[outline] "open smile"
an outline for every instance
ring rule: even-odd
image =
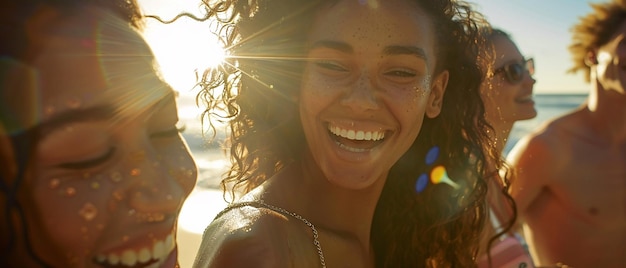
[[[333,140],[343,149],[352,152],[356,152],[356,153],[368,151],[372,149],[383,142],[385,138],[386,133],[383,129],[377,130],[349,129],[344,128],[334,125],[329,124],[328,129],[332,136]]]
[[[173,231],[164,238],[160,240],[155,240],[152,245],[139,248],[118,250],[120,251],[104,254],[97,254],[93,262],[101,266],[109,268],[118,267],[153,268],[160,267],[166,260],[174,250],[175,246],[174,236]]]

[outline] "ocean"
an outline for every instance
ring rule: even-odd
[[[587,99],[587,94],[536,94],[534,97],[536,107],[538,114],[536,118],[516,122],[511,132],[503,153],[506,155],[519,139],[541,125],[545,121],[567,113],[580,106]]]
[[[186,130],[183,134],[189,145],[193,155],[197,162],[199,169],[199,175],[198,186],[202,187],[215,188],[219,187],[219,182],[221,175],[226,169],[228,162],[225,152],[221,147],[219,141],[223,139],[224,135],[222,131],[218,132],[217,137],[213,142],[209,143],[210,133],[206,134],[203,138],[199,117],[200,109],[196,106],[194,97],[190,96],[182,95],[179,101],[179,108],[181,121],[185,124]],[[508,153],[518,140],[547,120],[564,114],[574,109],[583,103],[588,95],[585,94],[537,94],[534,97],[538,115],[533,119],[516,122],[512,130],[508,141],[504,150],[504,154]]]

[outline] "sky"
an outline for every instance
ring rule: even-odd
[[[580,17],[591,11],[590,2],[601,2],[599,0],[471,0],[477,10],[483,13],[494,27],[501,28],[510,34],[524,55],[534,58],[536,67],[535,78],[537,82],[534,88],[536,94],[584,94],[588,92],[589,85],[584,82],[582,73],[568,74],[567,70],[572,64],[567,47],[571,39],[570,29]],[[170,25],[165,25],[148,18],[145,36],[155,53],[165,80],[182,93],[191,92],[196,79],[194,70],[202,70],[219,61],[223,55],[213,38],[208,32],[209,23],[200,23],[187,18],[183,18]],[[158,15],[165,19],[169,19],[184,11],[199,15],[203,14],[199,0],[138,0],[145,14]]]
[[[502,29],[510,34],[524,55],[534,58],[536,69],[535,79],[537,80],[534,89],[536,93],[579,93],[584,94],[588,93],[589,84],[584,81],[582,73],[571,74],[566,72],[572,65],[572,63],[568,49],[571,39],[571,34],[570,30],[574,24],[578,23],[579,18],[592,11],[589,3],[597,3],[602,1],[568,0],[471,0],[476,6],[477,10],[483,13],[494,27]]]

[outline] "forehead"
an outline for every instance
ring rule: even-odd
[[[125,21],[106,11],[93,8],[87,8],[68,16],[61,15],[50,20],[34,21],[42,25],[36,25],[30,33],[31,46],[37,46],[37,54],[28,65],[14,64],[10,71],[19,74],[8,78],[18,81],[10,81],[3,85],[3,93],[11,96],[16,104],[9,110],[22,115],[21,121],[24,128],[29,128],[56,115],[72,109],[81,109],[97,105],[113,105],[115,110],[121,107],[131,107],[139,111],[160,99],[171,91],[154,72],[154,58],[148,46],[141,36]]]
[[[381,49],[385,44],[404,45],[414,45],[432,42],[434,37],[431,18],[420,8],[416,4],[403,0],[369,1],[342,0],[323,8],[319,11],[314,24],[310,39],[337,39],[351,43],[360,43],[361,46],[370,44]]]
[[[493,38],[493,43],[495,51],[495,57],[496,55],[495,63],[496,67],[497,67],[504,63],[514,60],[519,60],[523,58],[521,53],[518,48],[512,40],[505,36],[498,35]]]

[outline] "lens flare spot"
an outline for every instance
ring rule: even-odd
[[[422,192],[426,187],[428,183],[428,178],[427,174],[423,173],[418,178],[416,182],[415,188],[418,193]]]
[[[444,166],[440,165],[434,168],[431,172],[431,182],[435,184],[444,183],[445,183],[451,186],[456,189],[460,189],[460,186],[449,178],[446,171]]]

